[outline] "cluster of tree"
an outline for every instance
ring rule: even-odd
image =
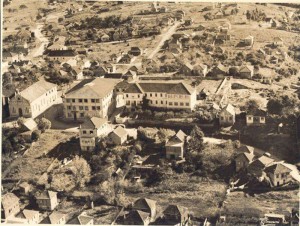
[[[84,19],[86,20],[82,20],[80,26],[76,29],[95,29],[112,28],[116,28],[124,24],[131,23],[129,22],[133,19],[131,17],[123,18],[119,15],[112,15],[104,18],[98,17],[88,17]]]
[[[16,128],[8,129],[2,128],[2,153],[8,156],[11,156],[13,152],[17,152],[21,150],[22,145],[25,145],[25,141],[20,135],[19,137],[19,132]]]
[[[74,77],[68,74],[69,75],[61,75],[58,70],[58,69],[53,68],[49,67],[46,69],[42,69],[45,73],[46,77],[45,77],[48,82],[54,83],[58,85],[64,84],[68,84],[74,81]]]
[[[196,119],[197,117],[198,122],[203,123],[210,123],[215,119],[217,112],[216,110],[207,106],[197,106],[196,108],[195,115]]]
[[[299,110],[300,102],[298,96],[295,94],[287,95],[289,94],[279,94],[275,96],[270,98],[267,104],[267,109],[270,114],[281,115],[286,115],[284,116],[299,114],[300,108]]]
[[[262,10],[258,10],[257,8],[254,10],[247,10],[246,14],[246,18],[249,20],[257,21],[261,21],[265,20],[266,16],[266,15]]]
[[[276,72],[281,75],[285,77],[286,78],[288,78],[292,76],[292,75],[296,75],[299,71],[297,68],[291,67],[287,67],[289,68],[281,68],[275,69]]]

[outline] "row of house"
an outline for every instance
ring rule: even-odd
[[[35,200],[39,210],[46,211],[52,212],[48,216],[41,220],[40,219],[41,216],[38,210],[26,209],[21,210],[20,205],[20,199],[13,193],[7,193],[2,196],[1,205],[1,214],[3,223],[12,224],[70,224],[89,225],[93,225],[93,218],[83,213],[80,214],[67,221],[66,214],[56,211],[55,210],[59,203],[56,192],[47,190],[42,192],[35,195]]]

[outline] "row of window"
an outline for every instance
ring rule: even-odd
[[[275,178],[280,178],[280,175],[282,179],[283,178],[289,175],[289,173],[281,173],[283,174],[278,174],[274,175],[277,177]]]
[[[232,121],[233,119],[233,117],[231,116],[227,118],[229,119],[227,120]],[[220,117],[222,121],[226,120],[224,119],[226,118],[222,116]]]
[[[170,106],[179,106],[183,107],[184,106],[188,106],[186,107],[190,106],[190,103],[188,102],[169,102],[169,107]],[[150,104],[154,104],[158,105],[159,104],[164,104],[164,101],[157,101],[159,100],[154,101],[150,100],[149,102]],[[142,102],[140,101],[136,101],[132,102],[132,105],[140,104]],[[130,101],[126,101],[126,105],[130,105]],[[165,104],[167,104],[168,103],[167,100]]]
[[[251,120],[255,118],[261,118],[259,119],[263,121],[264,119],[264,117],[253,117],[249,116],[247,117],[249,121],[250,120]]]
[[[84,134],[87,134],[89,131],[89,134],[94,134],[94,131],[92,130],[82,130],[83,135]]]
[[[78,101],[78,103],[88,103],[89,102],[88,99],[77,99]],[[90,99],[90,102],[93,103],[100,103],[100,99]],[[72,103],[70,102],[75,103],[76,101],[76,99],[72,98],[74,99],[66,99],[67,104],[68,103]]]
[[[187,102],[183,103],[185,102],[176,102],[172,103],[174,102],[169,102],[169,106],[173,106],[174,103],[174,106],[188,106],[191,105]]]
[[[170,94],[166,95],[168,94],[159,93],[161,94],[155,93],[146,93],[145,96],[148,97],[161,97],[176,98],[189,98],[189,96],[188,95],[184,95]],[[142,96],[139,94],[136,96],[139,98]],[[129,94],[126,94],[126,97],[129,98]],[[131,97],[134,98],[134,96]]]
[[[75,106],[67,106],[67,109],[70,110],[78,110],[76,109],[81,110],[87,110],[88,111],[89,110],[89,106],[77,106],[79,107]],[[91,110],[101,110],[101,107],[99,106],[93,106],[92,105]]]

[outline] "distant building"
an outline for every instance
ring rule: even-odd
[[[57,225],[58,224],[62,225],[66,224],[66,218],[65,214],[55,211],[53,212],[48,216],[41,221],[40,224],[53,224]]]
[[[174,205],[170,204],[163,212],[163,216],[166,222],[171,225],[188,225],[189,217],[189,213],[187,208],[178,205]]]
[[[272,184],[272,186],[278,186],[283,185],[291,181],[292,179],[291,174],[290,176],[291,169],[287,167],[283,164],[279,162],[271,165],[265,168],[264,171],[269,178]]]
[[[78,215],[80,216],[75,217],[68,222],[67,224],[78,225],[93,225],[94,223],[93,217],[87,215],[82,213],[83,214]]]
[[[74,52],[76,51],[70,50],[51,50],[51,52],[50,50],[46,56],[49,60],[56,61],[54,60],[61,61],[67,61],[71,59],[76,59],[76,55],[78,55]]]
[[[64,114],[66,119],[70,119],[77,120],[77,119],[82,120],[87,116],[91,117],[94,116],[104,118],[108,116],[112,107],[113,99],[113,95],[114,89],[119,80],[117,79],[96,78],[94,79],[87,79],[83,80],[68,91],[66,93],[63,97],[64,110]]]
[[[179,130],[176,135],[175,135],[172,137],[167,141],[165,146],[166,150],[166,158],[169,159],[176,159],[180,158],[182,159],[184,155],[185,141],[187,136],[183,131]]]
[[[254,73],[254,67],[251,65],[244,65],[240,67],[239,72],[241,78],[244,78],[251,79]]]
[[[262,156],[260,157],[249,164],[248,168],[248,172],[256,176],[261,176],[265,167],[269,166],[273,161],[274,163],[274,159],[270,158],[266,156]]]
[[[255,154],[254,153],[254,147],[253,147],[246,145],[242,145],[242,146],[238,148],[238,152],[243,153]]]
[[[16,91],[15,95],[10,101],[9,107],[10,117],[30,117],[34,118],[38,116],[57,102],[57,86],[54,84],[42,80],[35,83],[21,92]]]
[[[19,199],[15,194],[11,193],[5,193],[7,194],[3,194],[1,200],[1,218],[6,220],[11,217],[15,216],[19,211],[20,213],[20,208]]]
[[[17,220],[18,219],[23,219],[26,223],[24,224],[38,224],[39,222],[39,211],[30,210],[26,209],[24,209],[24,210],[16,215]]]
[[[126,108],[134,108],[138,105],[142,105],[144,100],[152,107],[164,108],[171,109],[180,109],[193,110],[196,104],[196,90],[191,87],[183,82],[175,83],[162,81],[158,82],[152,82],[132,83],[124,92],[124,99],[126,103]]]
[[[224,108],[222,108],[219,114],[219,122],[221,126],[230,126],[234,124],[235,122],[235,110],[233,106],[231,104],[227,104]]]
[[[252,46],[254,43],[254,37],[252,36],[248,36],[243,40],[245,45],[248,46]]]
[[[130,49],[129,53],[134,56],[138,56],[142,54],[143,52],[143,50],[139,47],[131,47],[131,51]]]
[[[264,111],[260,109],[256,109],[254,110],[248,111],[246,114],[246,122],[247,126],[252,125],[264,125],[266,122],[266,111]]]
[[[253,153],[243,152],[241,153],[240,153],[236,156],[235,161],[235,166],[236,172],[240,171],[242,169],[246,169],[253,160],[255,156],[254,155]]]
[[[107,119],[97,117],[94,117],[90,118],[86,118],[84,122],[84,123],[79,126],[79,130],[80,144],[81,150],[86,151],[91,151],[95,149],[97,143],[99,138],[102,136],[106,135],[112,130],[111,126],[108,122]]]
[[[118,127],[109,134],[109,138],[112,143],[116,145],[121,145],[125,142],[127,141],[128,135],[127,131],[122,127],[120,126]]]
[[[38,194],[35,196],[36,200],[37,203],[40,209],[45,210],[54,210],[54,208],[58,205],[57,192],[49,191],[48,192],[47,190],[43,192]]]
[[[210,74],[213,77],[220,78],[224,78],[222,77],[227,76],[228,70],[229,69],[221,64],[220,64],[216,66],[211,69]]]
[[[150,221],[150,214],[139,210],[135,210],[131,211],[127,214],[124,217],[123,224],[126,225],[142,225],[146,226],[149,225]]]
[[[156,206],[156,201],[150,199],[144,198],[140,198],[133,203],[132,208],[133,210],[137,210],[145,212],[149,214],[150,214],[151,223],[155,219],[157,211]]]

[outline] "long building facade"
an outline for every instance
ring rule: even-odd
[[[127,108],[134,108],[139,105],[143,105],[143,101],[147,101],[147,104],[151,107],[164,108],[168,109],[193,110],[196,104],[196,90],[191,87],[183,82],[173,83],[162,81],[158,82],[149,82],[133,83],[125,90],[124,94],[124,98]]]
[[[35,118],[41,114],[51,106],[56,103],[57,97],[57,85],[42,80],[42,81],[37,82],[32,85],[24,90],[20,92],[16,92],[14,97],[10,100],[9,105],[9,111],[11,117],[28,117]]]
[[[116,79],[94,78],[96,79],[86,79],[82,81],[67,92],[63,95],[64,115],[66,119],[80,120],[84,120],[85,117],[96,117],[105,118],[109,116],[109,109],[113,102],[114,87],[120,81]]]

